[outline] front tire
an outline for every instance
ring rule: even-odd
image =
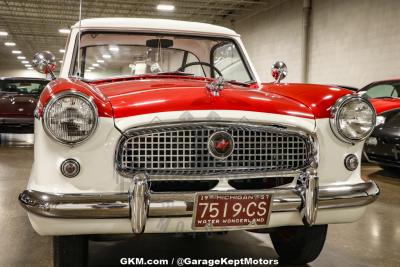
[[[296,265],[302,265],[314,261],[319,255],[323,248],[327,233],[328,225],[317,225],[312,227],[306,226],[293,226],[281,227],[269,234],[275,249],[280,258],[280,262]]]
[[[82,267],[87,266],[88,262],[88,236],[83,236],[78,235],[76,236],[55,236],[53,239],[53,261],[54,267]]]

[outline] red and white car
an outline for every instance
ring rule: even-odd
[[[235,230],[255,230],[269,233],[281,261],[297,264],[310,262],[318,256],[324,244],[328,224],[354,222],[362,216],[368,204],[374,201],[379,193],[377,184],[361,179],[359,162],[363,145],[375,125],[375,112],[370,102],[344,89],[319,85],[278,83],[287,74],[283,62],[276,63],[272,72],[276,83],[261,83],[238,34],[229,29],[207,24],[168,20],[110,18],[84,20],[72,27],[59,77],[50,83],[42,93],[36,110],[35,129],[35,160],[27,188],[18,198],[27,212],[31,223],[37,234],[54,236],[54,261],[57,266],[81,266],[87,258],[88,235],[101,234],[200,232],[223,232]],[[54,57],[46,52],[36,54],[34,62],[38,70],[51,73],[54,68]]]

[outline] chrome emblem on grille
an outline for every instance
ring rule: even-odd
[[[214,158],[219,159],[225,159],[232,155],[234,148],[234,141],[232,136],[228,133],[224,131],[219,131],[214,133],[209,137],[208,144],[208,148],[209,152]]]

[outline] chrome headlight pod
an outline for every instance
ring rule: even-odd
[[[333,133],[341,140],[348,143],[355,143],[364,140],[370,135],[374,128],[376,123],[376,113],[374,108],[368,99],[355,95],[345,95],[336,101],[331,110],[331,114],[330,123]]]
[[[43,117],[43,126],[46,133],[51,137],[62,144],[71,145],[79,144],[87,140],[94,132],[97,127],[98,121],[98,114],[97,107],[92,98],[82,93],[75,91],[67,91],[55,95],[47,104],[44,110]]]

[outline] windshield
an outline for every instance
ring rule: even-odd
[[[233,40],[221,38],[207,38],[190,36],[158,35],[123,33],[106,33],[88,32],[82,34],[80,54],[80,74],[78,70],[77,56],[73,65],[72,75],[91,80],[125,76],[152,74],[166,74],[189,75],[214,78],[222,75],[225,80],[251,84],[254,80],[251,75],[243,56]]]

